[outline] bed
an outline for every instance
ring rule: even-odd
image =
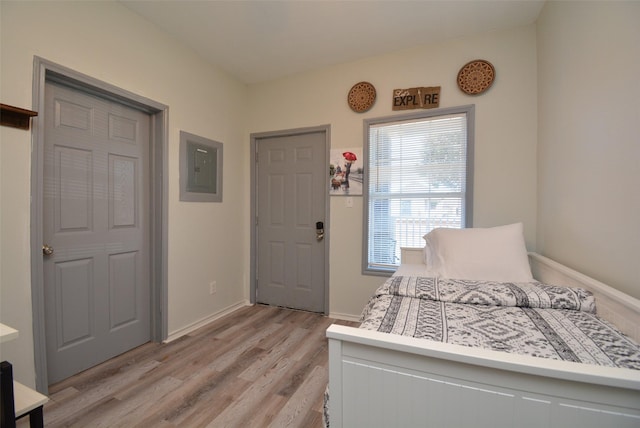
[[[640,301],[540,255],[526,252],[521,223],[497,228],[435,231],[425,237],[426,246],[419,249],[402,249],[402,268],[379,288],[363,311],[362,328],[333,325],[326,331],[329,342],[329,392],[327,423],[333,427],[640,427],[640,331]],[[558,324],[565,325],[569,335],[558,341],[544,330],[529,337],[512,338],[513,331],[505,328],[513,324],[523,328],[532,319],[543,318],[542,324],[553,324],[561,314]],[[439,295],[436,303],[425,305],[428,317],[408,316],[417,299]],[[497,339],[481,342],[473,332],[461,328],[470,324],[483,327],[484,336]],[[506,303],[486,294],[485,286],[506,292]],[[454,321],[433,322],[441,309],[454,314]],[[473,305],[476,319],[469,319],[458,306]],[[521,308],[508,302],[534,301],[533,308]],[[608,329],[614,325],[614,340],[608,345]],[[517,348],[517,341],[532,346],[531,350]],[[487,312],[498,313],[498,318],[482,319]],[[442,340],[441,335],[455,337],[452,344]],[[600,349],[610,348],[610,355],[602,355]],[[577,319],[577,323],[567,324],[565,318]],[[536,280],[542,283],[542,292],[537,287]],[[584,330],[585,323],[593,330]]]

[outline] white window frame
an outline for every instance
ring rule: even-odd
[[[364,119],[364,135],[363,150],[364,160],[363,195],[363,239],[362,272],[366,275],[373,275],[390,276],[398,267],[393,265],[380,263],[369,263],[369,222],[370,188],[369,184],[370,176],[370,131],[372,126],[404,122],[411,122],[443,116],[464,114],[466,118],[467,141],[466,148],[466,176],[462,211],[461,216],[461,227],[472,227],[473,209],[473,177],[474,141],[475,105],[467,105],[457,107],[434,109],[399,115],[368,119]],[[411,246],[423,246],[425,242],[420,240],[420,244]],[[400,255],[397,254],[399,264]]]

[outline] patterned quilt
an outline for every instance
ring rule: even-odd
[[[540,357],[609,366],[622,367],[640,370],[640,347],[610,324],[596,316],[595,298],[585,289],[550,286],[535,281],[527,283],[510,283],[399,276],[389,278],[376,292],[363,311],[361,328],[463,345]]]
[[[551,286],[535,281],[524,283],[512,283],[403,276],[395,276],[390,278],[376,291],[363,311],[360,328],[462,345],[539,357],[640,370],[640,346],[627,337],[610,324],[596,316],[595,297],[585,289]],[[323,420],[325,428],[329,428],[328,408],[329,392],[326,388]]]

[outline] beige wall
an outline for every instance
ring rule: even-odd
[[[520,221],[524,222],[528,247],[535,250],[536,218],[536,144],[537,138],[536,33],[534,24],[521,28],[455,40],[351,63],[250,87],[249,132],[261,132],[327,124],[331,125],[331,148],[363,147],[363,119],[396,114],[391,109],[393,89],[421,86],[442,86],[441,107],[476,104],[476,115],[474,197],[474,226],[491,226]],[[354,197],[354,208],[347,208],[343,197],[331,197],[330,240],[330,308],[331,314],[358,316],[369,295],[385,279],[361,274],[362,197]],[[496,80],[491,89],[481,96],[467,96],[456,85],[457,72],[466,62],[479,58],[489,60],[496,67]],[[363,80],[373,84],[377,91],[377,100],[372,109],[363,114],[351,112],[345,100],[352,85]]]
[[[245,187],[248,143],[243,132],[245,119],[243,109],[246,87],[202,61],[194,54],[116,2],[3,2],[1,6],[1,103],[32,109],[33,56],[38,56],[169,106],[168,192],[169,198],[169,250],[168,271],[169,293],[169,333],[179,330],[248,298],[246,250],[248,240]],[[20,330],[20,339],[2,345],[2,358],[15,362],[15,377],[33,386],[34,379],[30,276],[30,132],[0,127],[0,203],[2,208],[0,230],[0,273],[1,321]],[[179,173],[178,154],[180,129],[224,143],[224,203],[179,203]],[[210,296],[208,283],[217,279],[217,294]]]
[[[538,20],[538,66],[539,82],[538,105],[539,123],[538,172],[538,217],[537,244],[539,252],[640,299],[640,139],[638,129],[640,122],[640,2],[553,2],[546,3]]]

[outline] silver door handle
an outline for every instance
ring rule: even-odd
[[[322,222],[317,222],[316,225],[316,237],[317,241],[319,241],[323,240],[324,234],[324,223]]]
[[[49,244],[44,244],[42,247],[42,249],[43,255],[48,256],[52,255],[54,252],[54,248],[48,245]]]

